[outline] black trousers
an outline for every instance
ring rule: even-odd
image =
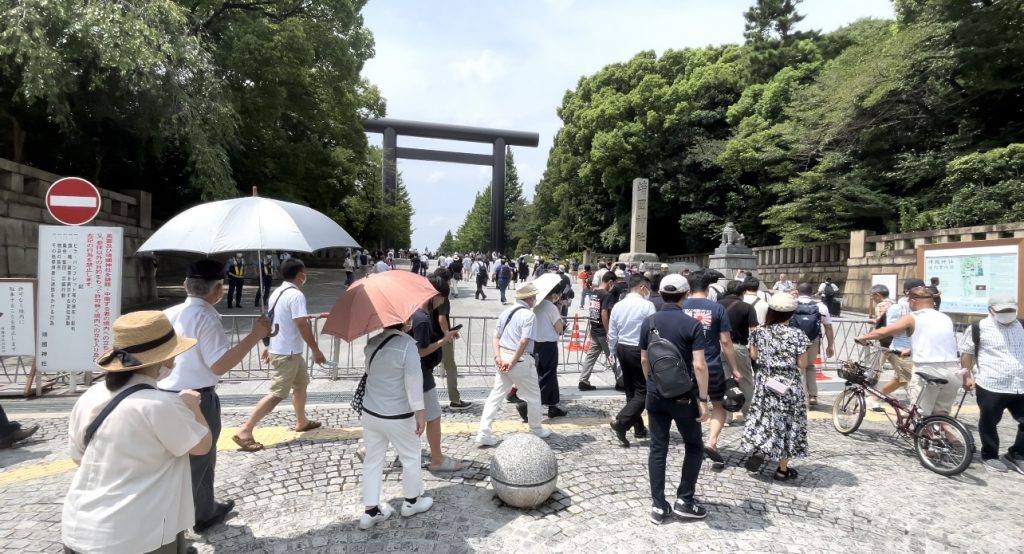
[[[674,421],[683,439],[685,451],[677,497],[687,502],[692,502],[703,459],[703,443],[701,426],[698,421],[699,411],[695,399],[691,396],[688,403],[681,403],[675,400],[667,400],[649,393],[646,398],[650,431],[650,447],[648,465],[650,487],[653,505],[663,509],[670,506],[665,497],[666,462],[669,445],[671,425]]]
[[[642,417],[645,408],[646,396],[646,380],[643,373],[640,358],[640,346],[634,346],[619,344],[616,347],[616,353],[622,373],[624,387],[627,401],[616,417],[617,424],[622,428],[633,427],[636,431],[644,428]]]
[[[20,423],[9,421],[1,405],[0,407],[0,439],[8,437],[20,429]]]
[[[242,291],[244,280],[240,278],[229,277],[229,289],[227,297],[229,307],[232,306],[232,301],[236,305],[240,307],[242,306]]]
[[[261,304],[261,297],[265,301],[269,299],[273,278],[272,276],[263,275],[262,278],[261,287],[257,287],[257,291],[254,304],[258,308]]]
[[[486,278],[476,277],[476,287],[475,298],[481,298],[486,299],[486,295],[483,288],[486,283]]]
[[[214,485],[216,458],[216,446],[221,430],[221,404],[218,396],[213,387],[200,390],[201,398],[200,409],[210,429],[214,445],[207,454],[200,456],[190,455],[191,476],[195,511],[195,518],[198,523],[213,517],[216,507],[214,495]]]
[[[1007,409],[1018,424],[1014,444],[1008,449],[1008,453],[1024,457],[1024,394],[1010,394],[988,391],[979,386],[977,390],[977,402],[980,413],[978,428],[982,446],[981,453],[983,460],[999,458],[999,446],[998,425]]]
[[[536,360],[536,367],[541,395],[541,404],[548,406],[553,406],[558,404],[560,400],[559,387],[557,376],[558,358],[558,342],[535,342],[534,353]]]

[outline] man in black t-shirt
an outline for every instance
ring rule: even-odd
[[[582,391],[595,390],[596,386],[590,385],[589,380],[598,357],[603,353],[611,366],[616,382],[616,390],[623,386],[621,371],[614,357],[611,357],[607,337],[607,326],[611,310],[615,300],[609,290],[615,281],[615,275],[611,272],[606,272],[598,287],[591,292],[588,299],[589,309],[589,333],[591,341],[591,346],[584,358],[578,389]]]
[[[442,305],[450,292],[446,279],[438,275],[432,275],[429,279],[439,294],[428,301],[412,315],[412,326],[409,333],[416,341],[419,353],[423,375],[424,405],[427,420],[426,433],[431,455],[429,470],[434,471],[456,471],[466,468],[465,464],[444,455],[441,449],[441,411],[432,370],[443,360],[442,346],[460,337],[457,331],[443,332],[435,314]]]
[[[727,295],[720,298],[717,302],[725,307],[727,316],[730,321],[730,332],[735,352],[737,368],[742,377],[738,384],[746,399],[742,408],[743,418],[747,417],[750,402],[753,397],[753,376],[748,344],[750,331],[758,326],[757,312],[754,307],[743,300],[743,294],[748,291],[757,293],[757,286],[752,283],[743,282],[736,288],[738,295]],[[731,424],[736,426],[744,420],[734,418]]]
[[[682,305],[689,290],[689,283],[682,275],[675,274],[664,277],[658,289],[664,302],[663,308],[641,324],[640,336],[641,362],[644,374],[648,379],[646,405],[649,422],[650,445],[648,465],[652,500],[651,521],[659,525],[672,514],[681,519],[703,519],[707,514],[707,510],[695,502],[694,494],[704,455],[701,422],[708,420],[708,368],[704,358],[705,336],[703,324],[683,311]],[[648,354],[652,321],[660,336],[675,345],[688,368],[694,381],[694,388],[680,398],[667,399],[661,396],[656,383],[650,379],[650,361]],[[665,472],[671,425],[674,421],[683,439],[685,452],[676,502],[670,506],[665,498]]]

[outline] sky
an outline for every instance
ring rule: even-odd
[[[386,100],[388,118],[535,132],[541,137],[538,148],[514,147],[513,152],[526,197],[530,199],[546,165],[548,153],[561,122],[556,113],[566,91],[574,89],[580,78],[594,73],[607,64],[626,61],[642,50],[653,50],[660,55],[665,50],[743,42],[744,12],[754,0],[521,0],[517,1],[455,0],[370,0],[363,12],[366,27],[374,33],[376,55],[364,65],[363,76],[378,87]],[[399,159],[398,168],[413,203],[413,247],[436,249],[448,229],[455,233],[474,201],[475,195],[489,183],[490,167]],[[864,17],[893,18],[891,0],[805,0],[798,9],[806,16],[799,29],[830,31]],[[398,146],[490,154],[491,145],[399,137]],[[380,135],[370,134],[370,143],[380,145]]]

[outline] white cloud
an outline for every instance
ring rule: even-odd
[[[444,171],[437,170],[432,172],[427,176],[426,181],[427,183],[432,184],[439,183],[444,179],[446,175]]]
[[[472,81],[474,80],[484,84],[491,84],[505,75],[505,67],[503,63],[493,51],[489,50],[483,50],[478,56],[453,64],[453,69],[461,79]]]

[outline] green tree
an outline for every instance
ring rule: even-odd
[[[458,251],[455,240],[451,231],[452,230],[448,230],[438,248],[438,254],[451,255]]]
[[[797,6],[803,0],[756,0],[755,4],[743,14],[746,21],[744,35],[748,42],[763,42],[776,39],[785,42],[794,37],[796,24],[803,20],[804,16],[795,11]]]
[[[531,232],[532,214],[527,205],[511,148],[506,151],[504,196],[505,200],[505,242],[507,253],[513,252],[521,241]],[[476,195],[473,206],[467,214],[466,218],[456,233],[456,244],[460,251],[469,251],[486,252],[490,250],[490,227],[491,187],[489,183],[484,190]]]
[[[395,248],[410,248],[412,232],[411,219],[414,213],[408,193],[400,173],[398,177],[398,186],[394,204],[385,201],[383,197],[381,164],[382,156],[381,148],[369,148],[367,159],[360,166],[354,187],[354,193],[349,195],[328,213],[353,235],[365,248],[380,248],[386,243],[392,244]]]

